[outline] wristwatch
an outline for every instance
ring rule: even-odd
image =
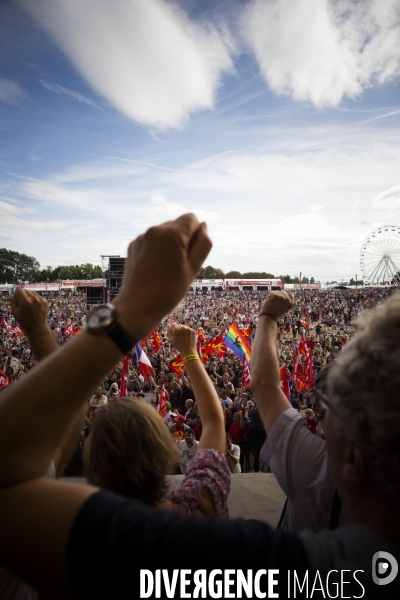
[[[95,306],[91,309],[84,319],[84,326],[89,334],[94,335],[106,335],[114,342],[124,355],[127,354],[136,343],[132,337],[121,325],[118,321],[114,305],[107,303]]]

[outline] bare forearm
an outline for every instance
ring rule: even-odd
[[[270,317],[264,317],[259,320],[255,341],[253,348],[251,362],[251,387],[256,399],[259,410],[266,429],[268,431],[279,414],[291,406],[280,388],[280,375],[278,358],[276,345],[277,333],[276,323]]]
[[[198,408],[202,423],[204,428],[208,422],[215,421],[223,421],[221,406],[217,393],[200,360],[194,360],[186,363],[186,369],[195,395]]]
[[[53,352],[58,349],[59,345],[57,340],[53,332],[46,326],[44,326],[39,330],[35,331],[31,331],[26,332],[35,357],[39,362],[45,358]]]
[[[102,379],[121,358],[122,354],[114,343],[106,337],[92,336],[84,331],[45,359],[27,375],[2,394],[0,406],[0,487],[4,487],[40,476],[45,472],[60,443],[75,421],[82,406]],[[14,410],[17,402],[19,411]]]

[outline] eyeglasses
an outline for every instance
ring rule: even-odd
[[[315,393],[316,399],[315,409],[315,413],[319,421],[322,421],[326,417],[326,413],[328,409],[335,413],[333,406],[332,408],[332,403],[328,397],[321,389],[314,385],[313,392]]]

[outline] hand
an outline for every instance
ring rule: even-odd
[[[183,358],[190,354],[197,354],[196,341],[196,335],[194,331],[190,328],[184,325],[173,324],[169,324],[167,331],[168,339],[180,353]]]
[[[206,230],[205,222],[200,224],[194,214],[185,214],[177,219],[149,229],[145,234],[140,236],[128,246],[128,255],[125,265],[123,282],[120,294],[114,301],[121,324],[137,339],[141,339],[160,323],[162,318],[172,311],[188,290],[200,267],[210,251],[212,244]]]
[[[265,300],[263,304],[260,312],[267,312],[273,315],[277,319],[278,319],[292,308],[294,304],[294,297],[291,292],[279,291],[270,291],[266,300]]]
[[[35,292],[21,288],[17,288],[14,295],[10,300],[11,312],[27,336],[31,336],[47,327],[48,305],[48,301]]]

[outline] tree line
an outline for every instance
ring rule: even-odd
[[[229,271],[225,273],[219,268],[215,268],[210,265],[209,266],[201,268],[197,277],[199,279],[241,279],[280,279],[286,283],[300,283],[300,277],[292,277],[289,275],[276,275],[266,272],[246,272],[242,273],[238,271]],[[315,283],[314,277],[309,278],[304,276],[301,281],[303,283]]]
[[[41,269],[40,265],[36,258],[25,254],[3,248],[0,248],[0,283],[19,283],[23,282],[34,283],[47,283],[54,282],[60,279],[92,279],[104,277],[100,266],[89,263],[78,265],[65,265],[52,268],[51,266]],[[267,272],[241,272],[232,270],[225,273],[222,269],[209,265],[200,269],[197,279],[280,279],[287,283],[300,283],[299,277],[292,277],[289,275],[277,275]],[[314,277],[303,277],[301,283],[315,283]]]
[[[104,277],[100,266],[87,263],[79,265],[66,265],[53,268],[51,266],[41,269],[39,263],[36,258],[14,251],[0,248],[0,283],[20,283],[24,282],[33,283],[47,283],[54,282],[60,279],[92,279]]]

